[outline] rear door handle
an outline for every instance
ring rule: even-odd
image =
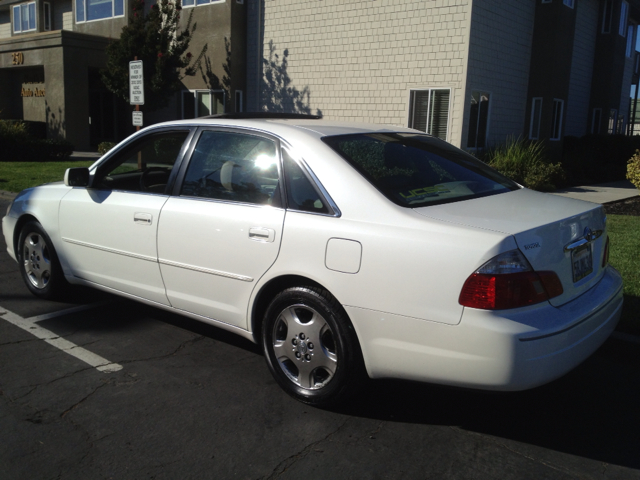
[[[134,213],[134,223],[142,225],[151,225],[152,223],[152,214],[147,213],[143,213],[137,212],[139,213]]]
[[[249,237],[251,240],[265,242],[274,242],[275,238],[275,230],[269,228],[257,227],[251,227],[249,230]]]

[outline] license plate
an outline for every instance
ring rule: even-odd
[[[575,283],[589,275],[593,271],[592,254],[591,245],[587,244],[572,251],[571,257],[573,268],[573,282]]]

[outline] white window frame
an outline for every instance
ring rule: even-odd
[[[540,127],[541,123],[542,111],[543,97],[532,97],[531,110],[530,122],[529,139],[532,140],[539,140],[540,136]],[[537,110],[537,122],[535,121],[536,115]],[[536,104],[539,106],[536,109]]]
[[[574,9],[575,5],[575,0],[563,0],[563,4],[568,7],[572,9]]]
[[[182,2],[182,7],[185,8],[193,8],[198,6],[209,5],[214,4],[225,3],[226,0],[185,0],[189,3]]]
[[[444,140],[448,142],[450,133],[451,110],[452,100],[452,89],[449,87],[434,87],[432,88],[415,88],[410,90],[409,95],[408,124],[409,128],[415,128],[415,110],[416,94],[419,92],[429,92],[429,100],[427,110],[431,110],[431,92],[447,90],[448,91],[449,99],[447,107],[446,134]],[[432,134],[432,128],[431,130],[428,124],[425,133]],[[433,126],[433,117],[431,120]]]
[[[627,28],[629,9],[629,4],[627,0],[623,0],[621,3],[620,15],[619,30],[619,36],[626,37],[627,32]]]
[[[127,0],[122,0],[122,14],[115,14],[116,4],[116,0],[108,0],[111,4],[111,16],[105,16],[105,17],[87,20],[87,13],[88,11],[87,0],[73,0],[74,17],[76,24],[95,22],[109,20],[115,18],[120,18],[124,17],[127,9]],[[83,18],[79,20],[79,13],[77,5],[80,1],[83,5]]]
[[[12,20],[12,28],[14,33],[20,33],[33,32],[37,31],[38,22],[38,18],[37,7],[36,2],[22,3],[24,4],[14,5],[12,8],[13,17]],[[34,16],[33,28],[22,29],[22,14],[23,8],[21,7],[26,7],[27,14],[29,12],[29,8],[30,4],[34,6],[33,10]],[[18,12],[19,18],[19,22],[20,28],[18,29],[15,28],[16,24],[16,12]]]
[[[43,8],[44,26],[43,24],[44,31],[51,31],[52,29],[51,18],[51,3],[49,2],[43,2]]]
[[[592,113],[591,130],[591,134],[596,134],[600,132],[601,125],[602,119],[602,109],[600,108],[594,108]],[[597,118],[597,123],[596,121]]]
[[[195,118],[198,118],[197,106],[198,98],[198,93],[205,93],[205,92],[210,94],[210,99],[213,99],[215,94],[222,94],[223,102],[223,112],[226,112],[226,95],[224,94],[224,90],[197,89],[186,89],[181,91],[181,118],[185,120],[185,95],[187,92],[193,94],[194,108],[194,112]],[[210,100],[209,107],[209,114],[211,114],[212,106],[213,105]]]
[[[564,100],[555,98],[553,100],[553,111],[552,123],[551,127],[552,127],[549,140],[552,141],[557,141],[561,140],[562,136],[562,127],[564,111]],[[558,113],[558,105],[559,107],[559,116]]]

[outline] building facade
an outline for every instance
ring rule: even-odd
[[[630,85],[637,60],[636,41],[640,2],[633,0],[364,0],[347,2],[339,0],[248,0],[247,105],[252,111],[273,108],[273,90],[280,88],[265,75],[284,58],[291,98],[304,94],[303,104],[281,94],[278,108],[315,113],[319,111],[327,118],[410,126],[433,134],[463,148],[476,151],[503,142],[510,136],[544,140],[552,151],[561,149],[563,136],[624,132],[628,119]]]
[[[0,118],[26,120],[45,123],[48,138],[67,138],[80,150],[95,148],[102,141],[118,141],[133,131],[131,113],[132,107],[106,90],[101,81],[99,71],[106,66],[105,50],[110,40],[119,37],[132,12],[130,0],[0,0]],[[179,92],[167,108],[145,115],[145,124],[167,119],[186,118],[242,108],[245,74],[245,6],[242,0],[184,0],[180,26],[185,27],[191,12],[197,28],[190,46],[195,55],[206,44],[207,50],[197,75],[183,79],[183,91]]]

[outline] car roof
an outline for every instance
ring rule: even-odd
[[[272,133],[285,137],[289,134],[304,133],[317,137],[377,132],[392,132],[425,133],[404,127],[371,123],[351,122],[317,119],[294,118],[290,119],[274,118],[221,118],[204,117],[193,119],[168,122],[154,126],[166,125],[228,126],[253,129]]]

